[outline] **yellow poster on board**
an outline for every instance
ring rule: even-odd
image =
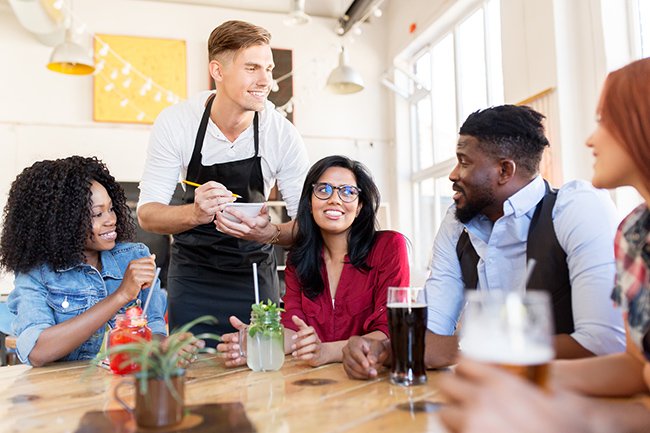
[[[183,40],[164,39],[102,34],[95,34],[94,47],[96,70],[94,78],[94,110],[93,119],[98,122],[118,122],[151,124],[163,109],[186,98],[187,92],[186,61],[186,46]]]

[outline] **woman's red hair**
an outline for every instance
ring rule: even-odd
[[[639,170],[646,188],[650,189],[650,57],[634,62],[609,74],[606,81],[601,98],[599,110],[601,124],[613,135],[631,157]]]

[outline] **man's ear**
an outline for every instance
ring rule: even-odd
[[[223,79],[223,65],[217,60],[211,60],[209,63],[209,71],[212,78],[215,82],[221,82]]]
[[[517,168],[515,162],[511,159],[501,159],[499,162],[499,184],[503,185],[507,183],[515,176]]]

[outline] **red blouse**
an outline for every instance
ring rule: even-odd
[[[294,314],[314,328],[322,342],[345,340],[354,335],[363,335],[375,331],[380,331],[389,336],[386,309],[388,286],[409,286],[410,274],[406,242],[402,234],[391,231],[380,231],[377,235],[366,262],[372,269],[366,272],[356,268],[349,263],[345,263],[340,277],[333,305],[324,263],[321,270],[325,290],[313,300],[306,297],[301,289],[295,269],[292,265],[288,265],[285,271],[286,294],[283,299],[285,311],[282,315],[282,323],[286,328],[298,331],[291,318]]]

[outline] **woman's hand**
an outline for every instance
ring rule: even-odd
[[[244,365],[246,364],[246,357],[242,355],[239,338],[239,331],[241,330],[246,331],[247,325],[242,322],[235,316],[231,316],[229,320],[231,324],[238,332],[223,334],[221,338],[222,342],[217,345],[217,350],[226,361],[224,363],[226,367],[234,367]]]
[[[322,365],[328,362],[325,346],[321,341],[313,327],[309,326],[301,319],[294,315],[291,320],[300,328],[291,338],[295,341],[291,346],[292,356],[297,359],[306,361],[310,366],[314,367]]]
[[[152,286],[155,273],[155,255],[134,260],[129,263],[126,269],[121,283],[116,292],[123,298],[123,305],[136,299],[142,289]]]
[[[205,341],[195,338],[193,334],[189,332],[185,332],[178,337],[181,341],[185,340],[187,342],[178,350],[178,359],[177,366],[180,368],[185,368],[195,361],[196,361],[198,352],[205,347]],[[162,343],[162,349],[166,352],[168,348],[169,340],[167,337]]]

